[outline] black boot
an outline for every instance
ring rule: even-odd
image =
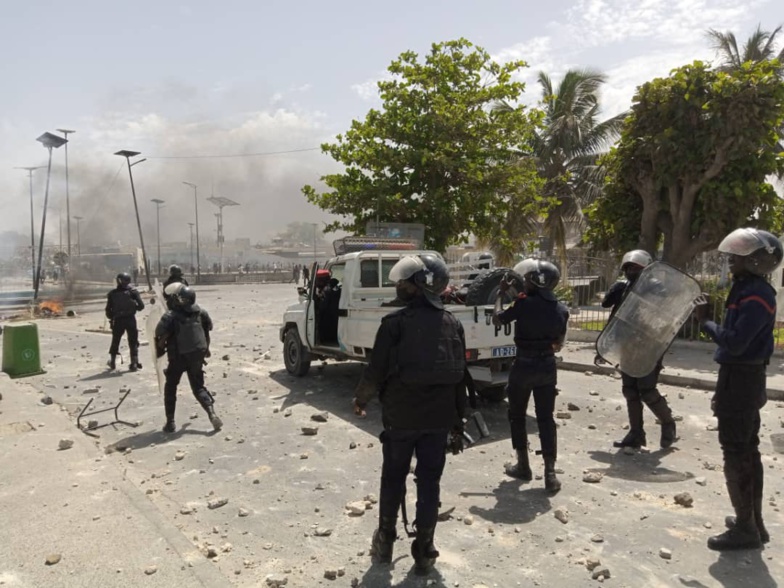
[[[508,476],[521,480],[525,482],[530,482],[533,478],[529,462],[528,448],[521,450],[516,450],[517,463],[513,464],[505,464],[505,471]]]
[[[373,535],[370,553],[376,563],[391,563],[393,554],[394,542],[397,538],[396,531],[396,517],[391,517],[379,516],[379,526],[375,531]]]
[[[760,535],[756,523],[754,513],[753,482],[751,468],[743,464],[733,464],[725,459],[725,475],[728,492],[736,514],[733,526],[723,533],[709,538],[707,544],[709,549],[720,551],[746,549],[759,549],[762,545]]]
[[[221,419],[216,414],[214,409],[214,405],[210,405],[206,407],[206,411],[211,424],[216,432],[221,430],[223,424]]]
[[[754,518],[759,534],[761,543],[766,544],[770,542],[770,535],[765,526],[762,515],[763,493],[764,472],[762,466],[759,456],[755,456],[754,471],[753,493],[754,499]],[[728,529],[734,528],[737,520],[735,516],[727,516],[725,519],[725,524]]]
[[[176,431],[176,426],[174,421],[176,405],[176,396],[173,397],[167,396],[164,399],[165,406],[166,422],[162,430],[167,433],[172,433]]]
[[[676,425],[672,415],[672,412],[665,398],[658,394],[658,391],[655,392],[659,397],[647,405],[661,423],[661,430],[660,447],[666,449],[672,446],[677,439],[676,429]]]
[[[131,357],[129,366],[129,370],[133,372],[137,371],[137,370],[142,368],[142,365],[139,363],[138,359],[138,355],[134,354]]]
[[[627,399],[627,411],[629,419],[630,430],[622,440],[614,442],[614,447],[626,447],[639,448],[647,444],[646,434],[643,428],[643,407],[642,402],[638,399],[631,400]]]
[[[556,476],[555,468],[556,458],[552,456],[544,456],[545,469],[544,473],[545,487],[548,492],[557,493],[561,488],[561,483]]]
[[[168,433],[172,433],[176,431],[176,425],[173,419],[167,419],[166,423],[162,429],[162,431]]]
[[[427,574],[433,566],[439,554],[433,543],[435,530],[435,527],[425,528],[416,528],[416,537],[412,543],[411,548],[411,553],[415,561],[415,571],[419,574]]]
[[[110,358],[107,363],[107,365],[111,371],[116,369],[116,360],[117,354],[110,354]]]

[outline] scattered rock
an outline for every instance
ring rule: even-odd
[[[554,517],[559,521],[564,524],[569,523],[569,515],[567,509],[556,509],[554,512]]]
[[[224,361],[228,361],[230,358],[228,354],[224,354],[221,359]]]
[[[233,547],[232,543],[226,542],[221,547],[221,551],[225,553],[228,553],[232,551]]]
[[[571,402],[570,401],[567,405],[567,409],[570,411],[580,411],[580,407],[577,405]]]
[[[229,502],[228,498],[214,498],[208,501],[208,509],[216,509],[221,507],[225,505]]]
[[[675,494],[674,499],[675,503],[686,508],[691,508],[693,505],[693,497],[687,492],[681,492],[683,493]]]
[[[378,498],[374,493],[370,493],[365,496],[364,500],[369,503],[374,504],[378,503]]]
[[[610,570],[606,567],[599,567],[593,571],[592,575],[592,579],[597,580],[602,579],[608,579],[611,577]]]
[[[328,569],[324,571],[324,575],[323,577],[329,580],[334,580],[338,577],[338,573],[337,569]]]
[[[301,428],[303,435],[308,436],[313,436],[318,434],[318,427],[303,427]]]
[[[316,528],[313,533],[315,537],[328,537],[333,533],[333,529],[329,528]]]
[[[42,404],[46,405],[50,405],[53,404],[53,400],[50,396],[46,395],[41,398],[41,400]]]
[[[84,390],[83,390],[82,394],[96,394],[100,392],[101,391],[97,388],[88,388]]]
[[[278,574],[273,574],[266,577],[266,585],[271,588],[279,588],[288,584],[288,577],[284,575]]]
[[[590,558],[587,558],[585,563],[586,567],[589,571],[593,571],[593,570],[601,565],[600,559],[592,557],[588,557]]]
[[[292,414],[292,410],[290,409],[286,409],[283,414],[284,417],[290,417]]]
[[[180,514],[183,515],[188,515],[193,513],[193,509],[188,506],[183,506],[180,510]]]
[[[590,540],[595,543],[603,543],[604,539],[602,535],[600,534],[596,534],[592,536]]]
[[[87,426],[88,429],[91,430],[97,428],[99,424],[97,420],[89,420]],[[125,450],[130,449],[129,447]]]
[[[74,442],[72,439],[68,439],[64,438],[59,441],[58,448],[60,450],[65,450],[69,449],[73,446]]]
[[[317,413],[310,416],[311,420],[317,422],[323,423],[327,422],[328,418],[328,413],[324,412],[320,413]]]
[[[218,552],[215,546],[208,546],[206,549],[206,557],[210,559],[214,558],[218,556]]]
[[[365,501],[357,501],[346,504],[345,508],[348,512],[349,516],[360,516],[364,515],[366,508]]]
[[[669,560],[672,559],[672,551],[666,548],[660,548],[659,552],[659,556],[663,559]]]
[[[51,565],[55,565],[61,561],[62,555],[58,553],[54,554],[51,554],[46,557],[45,564],[51,566]]]
[[[143,572],[147,575],[151,575],[155,574],[158,570],[157,566],[153,565],[147,567]]]
[[[177,451],[175,454],[174,459],[177,461],[179,461],[183,460],[186,454],[182,451]]]
[[[695,478],[695,483],[701,486],[705,486],[707,485],[707,481],[705,477],[699,477]]]
[[[247,509],[243,508],[239,508],[238,515],[240,517],[246,517],[250,515],[250,513]]]
[[[569,412],[559,411],[557,412],[556,413],[556,418],[560,419],[565,420],[571,419],[571,415]]]
[[[468,515],[464,517],[463,521],[465,525],[469,525],[469,526],[473,524],[474,520],[473,516],[469,515]]]
[[[599,396],[599,392],[595,390],[591,390],[590,392],[589,390],[589,395],[592,396]]]
[[[356,443],[352,441],[349,446],[349,449],[355,449],[357,447],[357,443]]]
[[[583,482],[590,483],[600,483],[603,477],[603,474],[599,472],[589,472],[583,475]]]

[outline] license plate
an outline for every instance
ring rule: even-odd
[[[492,357],[512,357],[516,356],[516,346],[512,345],[508,345],[510,346],[496,347],[492,348]]]

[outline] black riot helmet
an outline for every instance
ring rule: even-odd
[[[449,283],[449,271],[442,259],[434,254],[426,253],[424,254],[407,256],[400,259],[390,270],[389,279],[394,282],[405,280],[409,281],[416,286],[430,304],[436,308],[444,308],[440,295]]]
[[[170,277],[176,278],[180,278],[183,276],[183,272],[180,266],[174,264],[169,267],[169,273]]]
[[[556,300],[553,291],[560,281],[560,271],[556,265],[551,262],[537,259],[529,258],[520,262],[515,266],[514,271],[523,277],[526,285],[538,291],[541,296],[549,300]]]
[[[196,295],[195,291],[191,288],[186,286],[180,289],[174,296],[176,307],[182,308],[186,308],[192,306],[196,301]]]
[[[117,273],[116,282],[118,287],[126,288],[130,286],[131,282],[131,276],[127,272]]]
[[[744,258],[744,267],[751,274],[763,276],[772,272],[781,265],[784,254],[784,248],[780,240],[774,235],[766,231],[754,228],[739,228],[732,232],[723,239],[718,248],[720,252],[738,256]]]

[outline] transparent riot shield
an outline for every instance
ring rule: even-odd
[[[164,384],[165,378],[164,371],[166,360],[165,356],[158,358],[154,339],[156,327],[161,318],[166,311],[162,287],[156,278],[153,288],[155,303],[150,305],[150,312],[146,321],[146,334],[148,338],[152,356],[152,361],[155,368],[159,390],[163,395]]]
[[[633,377],[643,377],[651,373],[674,339],[677,333],[692,312],[695,301],[702,291],[694,278],[665,262],[654,262],[644,269],[616,312],[601,333],[596,343],[597,354],[621,371]]]

